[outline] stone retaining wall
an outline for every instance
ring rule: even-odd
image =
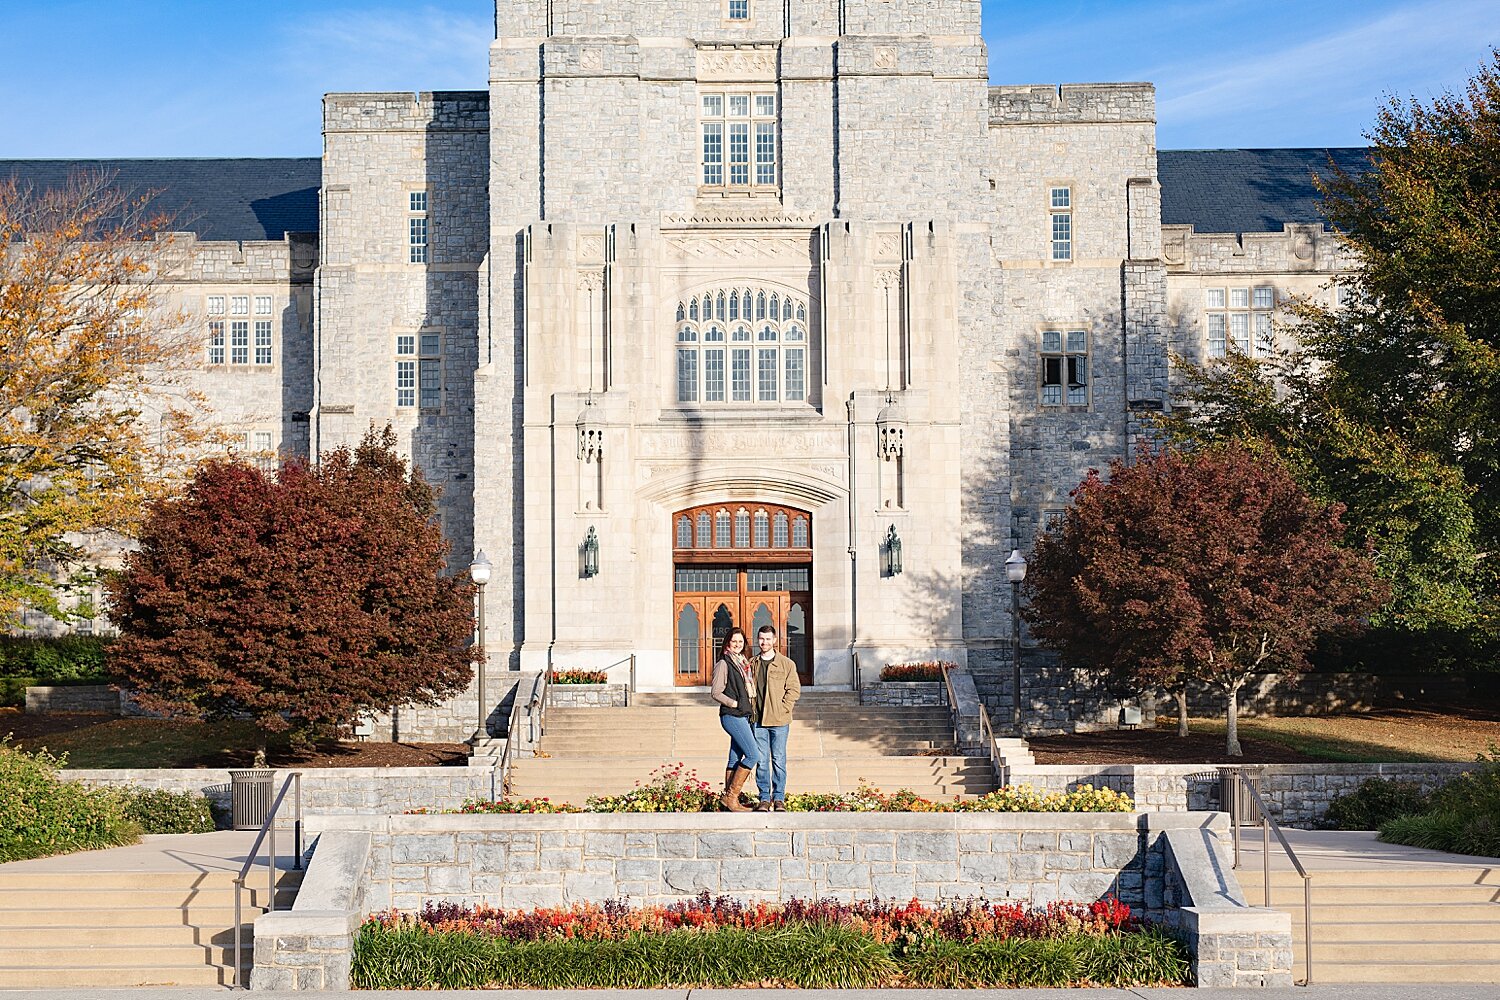
[[[301,768],[303,812],[336,815],[401,813],[418,808],[440,810],[460,807],[467,798],[492,799],[498,792],[498,777],[494,769],[461,767],[418,767],[410,768]],[[64,769],[60,776],[93,787],[135,787],[201,793],[225,812],[230,808],[230,778],[228,769]],[[291,826],[290,797],[278,815],[278,828]],[[278,770],[273,781],[278,792],[289,770]]]
[[[370,833],[372,841],[364,903],[370,913],[390,907],[413,911],[438,900],[522,908],[627,898],[634,904],[665,903],[707,892],[749,900],[832,897],[847,900],[876,897],[930,902],[978,896],[1040,904],[1060,899],[1093,901],[1111,893],[1137,910],[1162,911],[1161,831],[1225,824],[1223,817],[1181,814],[778,814],[745,816],[728,814],[607,814],[475,816],[312,816],[308,831]]]
[[[860,704],[899,707],[929,707],[946,706],[948,702],[946,687],[942,681],[883,681],[864,685],[860,692]]]
[[[92,713],[137,717],[145,714],[127,694],[107,684],[93,685],[28,686],[25,693],[25,714]]]
[[[1034,765],[1010,767],[1003,772],[1002,781],[1007,784],[1024,784],[1051,791],[1068,791],[1086,783],[1130,794],[1138,809],[1174,812],[1220,809],[1216,766],[1204,765]],[[1354,791],[1363,781],[1376,777],[1411,782],[1429,791],[1471,769],[1473,765],[1433,763],[1429,764],[1302,764],[1246,765],[1246,769],[1258,775],[1260,791],[1274,817],[1282,824],[1297,827],[1317,827],[1333,798]]]
[[[549,707],[558,708],[600,708],[623,707],[627,704],[627,689],[625,684],[564,684],[552,683],[547,687]]]

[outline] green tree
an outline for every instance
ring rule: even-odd
[[[1496,544],[1500,542],[1500,220],[1500,52],[1495,52],[1463,91],[1431,101],[1391,100],[1380,112],[1371,132],[1371,170],[1355,175],[1333,169],[1322,182],[1325,215],[1349,248],[1356,271],[1337,310],[1306,301],[1295,306],[1289,332],[1296,346],[1267,364],[1235,356],[1199,370],[1180,363],[1192,412],[1169,419],[1167,430],[1177,441],[1256,440],[1280,454],[1313,495],[1345,504],[1351,544],[1372,546],[1381,572],[1392,584],[1392,602],[1373,619],[1382,643],[1468,665],[1478,656],[1493,658],[1498,633]]]
[[[467,647],[472,631],[472,587],[466,578],[444,575],[447,545],[435,520],[436,492],[395,452],[395,436],[388,426],[382,434],[371,431],[357,449],[328,453],[317,466],[289,462],[273,475],[246,464],[218,462],[202,466],[184,497],[154,503],[140,534],[140,546],[110,586],[111,615],[122,633],[110,652],[115,671],[149,709],[182,716],[215,720],[250,717],[266,732],[291,730],[300,737],[328,737],[348,727],[360,713],[408,703],[431,704],[464,688],[473,674]]]
[[[1310,498],[1279,461],[1234,444],[1191,452],[1141,452],[1135,464],[1112,463],[1107,480],[1093,471],[1076,490],[1060,530],[1039,538],[1024,586],[1028,598],[1024,615],[1034,634],[1074,666],[1124,673],[1140,684],[1179,691],[1190,678],[1216,686],[1227,697],[1226,747],[1232,757],[1241,754],[1237,733],[1238,691],[1253,674],[1273,669],[1290,674],[1305,669],[1307,654],[1322,635],[1359,628],[1361,617],[1384,601],[1386,588],[1365,556],[1341,545],[1343,531],[1338,509]]]

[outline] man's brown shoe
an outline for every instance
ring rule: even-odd
[[[780,812],[786,812],[786,805],[784,800],[775,800],[772,804],[773,811]]]
[[[765,812],[772,811],[773,806],[770,800],[760,800],[754,808],[754,811],[761,812]]]

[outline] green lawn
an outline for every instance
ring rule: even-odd
[[[1413,709],[1388,709],[1369,713],[1315,717],[1241,718],[1238,724],[1239,737],[1276,742],[1313,757],[1331,761],[1363,763],[1451,761],[1470,762],[1493,745],[1500,744],[1500,719],[1485,711],[1470,715],[1452,711]],[[1224,719],[1192,719],[1189,726],[1195,731],[1223,736]]]

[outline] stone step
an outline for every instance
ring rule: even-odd
[[[1316,953],[1314,959],[1314,974],[1316,983],[1320,984],[1447,983],[1500,983],[1500,962],[1486,962],[1446,961],[1390,963],[1362,961],[1353,963],[1322,961]],[[1294,967],[1294,977],[1300,978],[1304,975],[1300,959]]]
[[[234,874],[227,872],[183,872],[179,873],[116,871],[59,871],[16,870],[0,865],[0,889],[66,889],[73,888],[95,890],[178,889],[184,891],[234,889]],[[268,885],[268,870],[260,866],[247,875],[246,890],[257,889],[264,894]],[[304,871],[284,870],[277,875],[277,887],[283,889],[296,888],[302,883]]]
[[[1420,922],[1370,921],[1348,921],[1337,923],[1315,923],[1313,930],[1315,946],[1319,949],[1335,943],[1353,943],[1406,945],[1411,944],[1473,942],[1493,944],[1500,941],[1500,927],[1489,921],[1459,921],[1430,920]],[[1294,943],[1299,949],[1305,937],[1301,911],[1293,913],[1292,930]],[[1255,904],[1259,900],[1251,898],[1250,903]]]
[[[1395,869],[1319,870],[1313,873],[1314,892],[1324,886],[1486,885],[1500,891],[1500,868],[1443,865],[1425,868]],[[1247,861],[1236,873],[1242,886],[1263,885],[1264,871],[1253,862]],[[1295,886],[1300,889],[1303,880],[1295,871],[1272,869],[1271,884],[1274,888],[1282,886]]]
[[[1315,971],[1324,961],[1336,964],[1368,962],[1392,964],[1470,961],[1495,963],[1500,968],[1500,940],[1452,942],[1413,942],[1401,943],[1386,941],[1328,943],[1318,937],[1318,928],[1314,928],[1314,953]],[[1301,941],[1294,940],[1294,949],[1300,950]]]
[[[232,941],[228,946],[191,944],[143,946],[137,945],[76,945],[0,947],[0,968],[45,968],[65,970],[74,965],[101,967],[153,966],[164,967],[199,965],[227,965],[233,963],[234,951]],[[253,942],[241,956],[246,957],[253,948]]]
[[[1496,903],[1417,903],[1408,905],[1404,902],[1362,903],[1321,903],[1315,888],[1312,905],[1314,929],[1321,926],[1354,922],[1383,923],[1397,923],[1424,921],[1469,921],[1499,927]],[[1273,909],[1292,914],[1295,923],[1302,921],[1303,907],[1300,897],[1277,897],[1273,894]],[[1247,893],[1247,901],[1254,905],[1259,903],[1259,894]]]
[[[102,926],[93,923],[45,926],[0,927],[0,950],[27,947],[67,947],[88,948],[102,946],[217,946],[233,948],[234,932],[232,925],[214,926],[196,926],[179,922],[175,924],[135,924],[115,926]],[[249,943],[253,936],[253,924],[247,920],[242,926],[242,940]],[[80,913],[76,915],[80,921],[89,920],[90,914]],[[258,910],[248,916],[258,916]]]
[[[155,986],[235,986],[235,976],[229,969],[201,963],[164,966],[135,964],[124,966],[61,965],[56,967],[21,968],[0,966],[0,990],[11,989],[106,988],[125,988]],[[248,972],[248,956],[244,968]]]
[[[184,926],[203,927],[232,927],[235,916],[232,898],[228,903],[194,904],[178,907],[155,907],[103,905],[85,910],[74,907],[42,907],[0,910],[0,932],[7,928],[38,926],[52,927],[77,926],[82,918],[98,927],[150,926],[173,920]],[[242,908],[241,919],[249,921],[265,911],[263,907],[247,905]],[[290,900],[278,900],[278,910],[288,908]]]
[[[1346,904],[1390,904],[1394,895],[1399,895],[1400,904],[1496,903],[1497,887],[1471,884],[1406,884],[1395,890],[1390,886],[1356,885],[1330,885],[1321,883],[1315,875],[1312,888],[1312,906]],[[1303,894],[1300,884],[1279,886],[1272,882],[1272,900],[1281,908],[1290,907],[1294,901],[1300,907]],[[1254,902],[1263,899],[1261,883],[1256,882],[1253,892],[1242,885],[1250,901]],[[1500,905],[1495,905],[1495,919],[1500,922]]]
[[[40,889],[0,888],[0,913],[54,909],[93,910],[117,906],[125,907],[178,909],[189,906],[233,907],[235,896],[233,888],[212,887],[187,889],[169,888],[106,889],[100,888],[64,887]],[[243,905],[264,907],[269,894],[267,887],[247,886],[242,898]],[[296,897],[295,890],[278,888],[277,908],[287,908]]]

